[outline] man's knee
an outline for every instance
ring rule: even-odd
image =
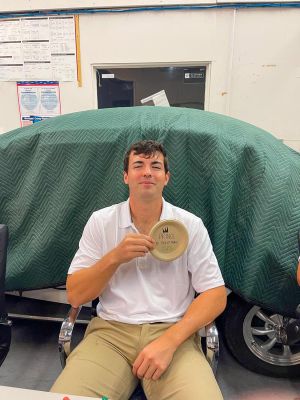
[[[169,367],[158,381],[143,380],[143,385],[146,395],[149,400],[154,400],[158,399],[162,400],[172,398],[172,400],[179,400],[183,398],[202,400],[222,400],[223,398],[217,382],[214,376],[213,372],[202,351],[196,346],[193,338],[190,338],[178,348]]]

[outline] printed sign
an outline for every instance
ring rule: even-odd
[[[61,114],[59,83],[55,81],[39,81],[35,82],[27,81],[17,82],[18,99],[20,112],[21,126],[26,126]]]

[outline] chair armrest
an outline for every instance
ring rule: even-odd
[[[8,229],[6,225],[0,223],[0,366],[1,366],[10,348],[11,340],[11,328],[12,322],[6,318],[7,316],[5,300],[5,287],[6,265],[7,254],[8,242]]]
[[[11,342],[11,330],[12,322],[5,317],[1,317],[0,320],[0,366],[1,366],[5,359],[9,351]]]
[[[71,307],[67,316],[62,323],[61,328],[59,333],[58,346],[62,368],[64,368],[66,363],[66,359],[70,353],[71,351],[71,341],[73,329],[78,316],[81,310],[81,306],[77,308]]]
[[[219,358],[219,335],[218,330],[215,323],[213,322],[212,322],[205,327],[206,337],[206,356],[210,364],[214,374],[216,374],[217,367]]]
[[[201,343],[205,354],[208,361],[215,375],[216,373],[219,356],[219,336],[217,328],[215,322],[211,322],[211,323],[204,327],[200,329],[198,333],[201,339]]]

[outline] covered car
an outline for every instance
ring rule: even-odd
[[[300,155],[270,134],[254,126],[232,118],[209,112],[182,108],[133,107],[85,111],[53,118],[0,136],[0,223],[8,225],[10,233],[5,286],[7,291],[38,289],[58,286],[65,283],[68,267],[77,247],[84,226],[93,211],[125,200],[128,194],[123,181],[122,161],[125,152],[132,143],[142,139],[153,139],[164,143],[170,162],[171,180],[164,193],[166,200],[201,217],[207,228],[227,286],[231,292],[225,326],[225,333],[229,346],[238,359],[252,369],[281,376],[299,373],[300,348],[298,343],[291,345],[282,339],[286,324],[294,320],[296,307],[300,302],[300,291],[296,279],[298,252],[298,232],[300,225]],[[238,334],[247,355],[239,358],[241,351],[230,337],[230,331],[235,339]],[[238,322],[234,317],[240,312]]]

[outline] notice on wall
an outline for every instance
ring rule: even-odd
[[[46,80],[73,81],[77,80],[76,50],[75,27],[74,16],[57,17],[24,18],[0,21],[0,81],[33,80]]]
[[[61,114],[59,83],[54,81],[41,81],[37,82],[33,81],[22,81],[17,83],[18,98],[20,114],[21,126],[23,127]]]

